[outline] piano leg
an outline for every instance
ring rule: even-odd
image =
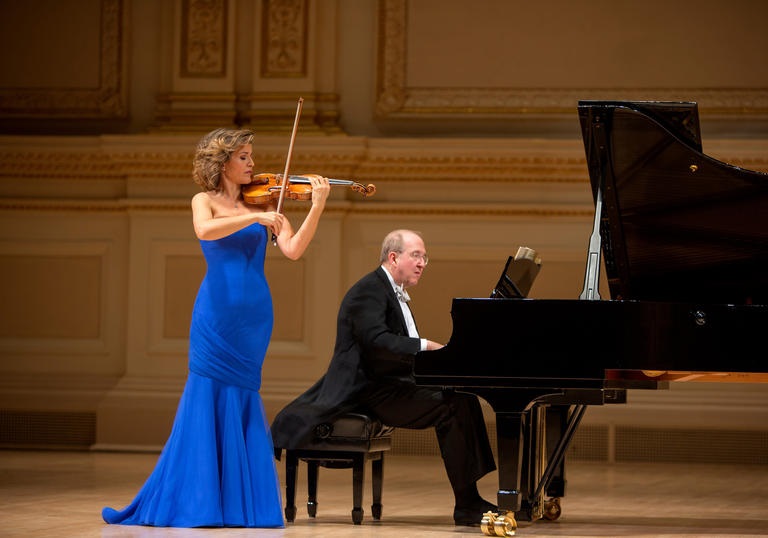
[[[517,520],[532,521],[544,517],[555,520],[559,513],[559,498],[549,502],[543,500],[545,491],[557,491],[558,485],[549,486],[556,470],[561,478],[560,484],[564,493],[564,455],[585,410],[586,405],[576,405],[573,411],[561,402],[576,400],[574,395],[557,392],[521,389],[512,394],[491,389],[475,391],[494,408],[496,418],[499,488],[497,494],[497,502],[502,522],[490,518],[481,525],[489,533],[494,524],[503,524],[507,530],[517,527]],[[556,406],[558,417],[551,419],[557,426],[556,444],[547,444],[547,410],[548,406]]]
[[[541,487],[541,479],[547,465],[545,449],[546,435],[545,421],[547,406],[536,404],[526,410],[519,412],[496,412],[498,453],[507,455],[499,460],[499,480],[498,505],[500,510],[514,515],[517,521],[533,521],[543,517],[543,491]]]
[[[516,459],[520,462],[516,484],[518,495],[515,513],[516,519],[520,521],[533,521],[543,518],[554,520],[561,515],[560,499],[565,493],[565,454],[586,409],[585,405],[555,405],[539,402],[520,414],[519,426],[520,436],[517,444],[512,442],[509,446],[516,444],[521,452]],[[545,501],[545,495],[551,498]]]
[[[504,454],[498,460],[498,471],[499,489],[497,495],[497,503],[500,511],[512,514],[519,512],[522,506],[521,485],[521,471],[523,467],[524,419],[525,412],[496,412],[496,418],[498,454]]]
[[[489,536],[512,536],[499,532],[513,533],[518,520],[532,521],[544,517],[553,521],[561,515],[559,497],[565,494],[565,455],[588,405],[602,405],[606,403],[626,403],[626,389],[606,389],[602,390],[584,389],[557,390],[545,389],[520,389],[513,392],[485,388],[472,391],[487,401],[495,411],[497,435],[499,489],[497,495],[497,502],[500,514],[489,514],[481,524],[482,531]],[[545,493],[553,498],[544,500]]]

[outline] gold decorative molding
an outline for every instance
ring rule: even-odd
[[[435,206],[420,204],[380,203],[373,201],[362,201],[358,202],[330,202],[326,207],[324,214],[363,215],[473,216],[498,217],[584,217],[593,215],[593,210],[576,207],[527,207],[454,204],[435,204]],[[191,213],[188,200],[170,201],[102,201],[86,202],[79,200],[68,202],[52,200],[0,199],[0,211],[38,212],[55,213],[113,213],[117,214],[129,212]],[[283,211],[287,214],[302,214],[308,207],[300,202],[290,202]]]
[[[69,88],[0,88],[0,117],[9,118],[83,118],[118,119],[127,117],[127,89],[126,76],[127,52],[125,27],[125,14],[127,7],[124,0],[100,0],[100,58],[98,86],[93,89]]]
[[[565,88],[529,87],[520,88],[502,87],[427,87],[409,86],[407,78],[408,52],[408,12],[409,0],[379,0],[376,89],[375,115],[378,119],[435,118],[493,119],[508,120],[513,117],[556,116],[573,115],[577,102],[582,99],[678,101],[688,101],[694,96],[704,114],[735,117],[768,115],[768,88],[718,88],[696,87],[667,88],[663,87],[621,87],[609,88],[587,87]]]
[[[300,140],[301,150],[292,157],[292,170],[296,173],[319,173],[340,179],[383,180],[391,183],[424,182],[509,183],[538,182],[546,183],[587,181],[587,170],[582,148],[578,141],[544,143],[536,140],[518,140],[513,144],[500,142],[494,139],[412,141],[403,139],[377,143],[369,139],[304,137]],[[34,180],[72,179],[80,181],[137,179],[188,180],[192,186],[191,174],[193,149],[198,137],[190,136],[181,144],[175,135],[149,135],[116,139],[96,137],[75,147],[65,144],[41,151],[34,140],[27,144],[14,143],[14,137],[0,138],[0,184],[24,178],[27,186]],[[715,149],[709,155],[731,164],[751,170],[768,172],[768,143],[758,141],[710,140],[708,146]],[[254,143],[254,158],[260,171],[280,173],[289,141],[288,136],[257,137]]]
[[[105,155],[86,151],[74,153],[62,152],[40,152],[19,150],[12,152],[0,151],[0,180],[7,178],[55,178],[99,179],[111,177],[118,173],[117,167],[107,159]]]
[[[587,96],[592,100],[659,101],[689,101],[691,95],[695,95],[701,112],[708,115],[742,116],[768,114],[768,89],[650,88],[589,88],[567,89],[535,88],[512,89],[470,88],[404,88],[386,88],[377,99],[376,111],[379,116],[406,117],[416,117],[424,114],[439,116],[472,116],[480,118],[507,118],[513,115],[572,115],[579,100]],[[387,81],[397,77],[386,76]]]
[[[481,156],[463,155],[453,156],[432,156],[417,158],[370,159],[360,164],[358,177],[366,180],[385,179],[391,182],[408,182],[412,181],[445,183],[450,182],[460,182],[469,185],[480,183],[510,183],[533,182],[553,183],[582,182],[587,180],[586,164],[584,158],[552,157],[499,156]]]
[[[304,137],[291,165],[293,173],[319,173],[328,177],[376,185],[376,196],[364,201],[349,189],[333,189],[332,212],[363,214],[385,213],[431,215],[475,214],[484,215],[580,215],[590,203],[588,171],[580,142],[563,141],[475,139],[455,140],[433,139],[400,139],[378,140],[349,137]],[[197,137],[172,135],[142,135],[138,136],[94,137],[73,144],[61,139],[57,145],[50,136],[43,147],[35,139],[22,142],[13,137],[0,137],[0,211],[33,211],[134,212],[138,211],[189,212],[189,199],[198,189],[191,178],[192,156]],[[750,170],[768,172],[768,141],[710,140],[711,156]],[[288,145],[288,137],[266,136],[254,140],[254,157],[259,171],[281,173]],[[290,211],[303,211],[307,207],[297,202]]]
[[[305,77],[307,73],[307,57],[308,13],[306,0],[263,0],[262,4],[261,53],[261,76],[267,78],[292,78]]]
[[[125,205],[119,202],[106,200],[92,201],[88,201],[78,200],[74,201],[31,199],[12,199],[4,198],[0,200],[0,211],[6,212],[10,211],[29,212],[44,212],[57,213],[61,212],[84,213],[125,213]]]
[[[414,205],[408,206],[395,204],[391,205],[378,206],[374,204],[367,206],[363,203],[358,203],[348,209],[347,213],[359,215],[407,215],[430,216],[472,216],[495,217],[590,217],[594,215],[594,209],[566,208],[516,207],[511,206],[495,207],[484,205],[460,205],[440,204],[433,207],[426,205]]]
[[[193,78],[220,77],[225,75],[227,60],[227,40],[226,40],[228,0],[183,0],[182,7],[181,65],[180,72],[182,78]]]

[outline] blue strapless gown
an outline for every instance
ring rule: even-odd
[[[222,239],[200,242],[207,264],[207,273],[198,292],[191,320],[188,378],[179,405],[171,433],[153,471],[131,504],[120,511],[107,507],[101,512],[106,523],[171,527],[283,527],[282,502],[270,431],[260,395],[261,371],[273,327],[272,299],[263,271],[268,234],[265,226],[254,224]]]

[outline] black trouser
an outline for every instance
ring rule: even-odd
[[[449,480],[455,492],[474,485],[478,480],[496,468],[480,403],[475,395],[459,392],[438,390],[405,383],[379,385],[365,393],[362,403],[386,425],[400,428],[415,429],[435,428],[441,453]]]

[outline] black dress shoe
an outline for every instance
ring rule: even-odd
[[[467,506],[456,506],[453,514],[455,525],[460,526],[480,526],[483,516],[487,512],[498,512],[497,506],[480,498],[479,500]]]

